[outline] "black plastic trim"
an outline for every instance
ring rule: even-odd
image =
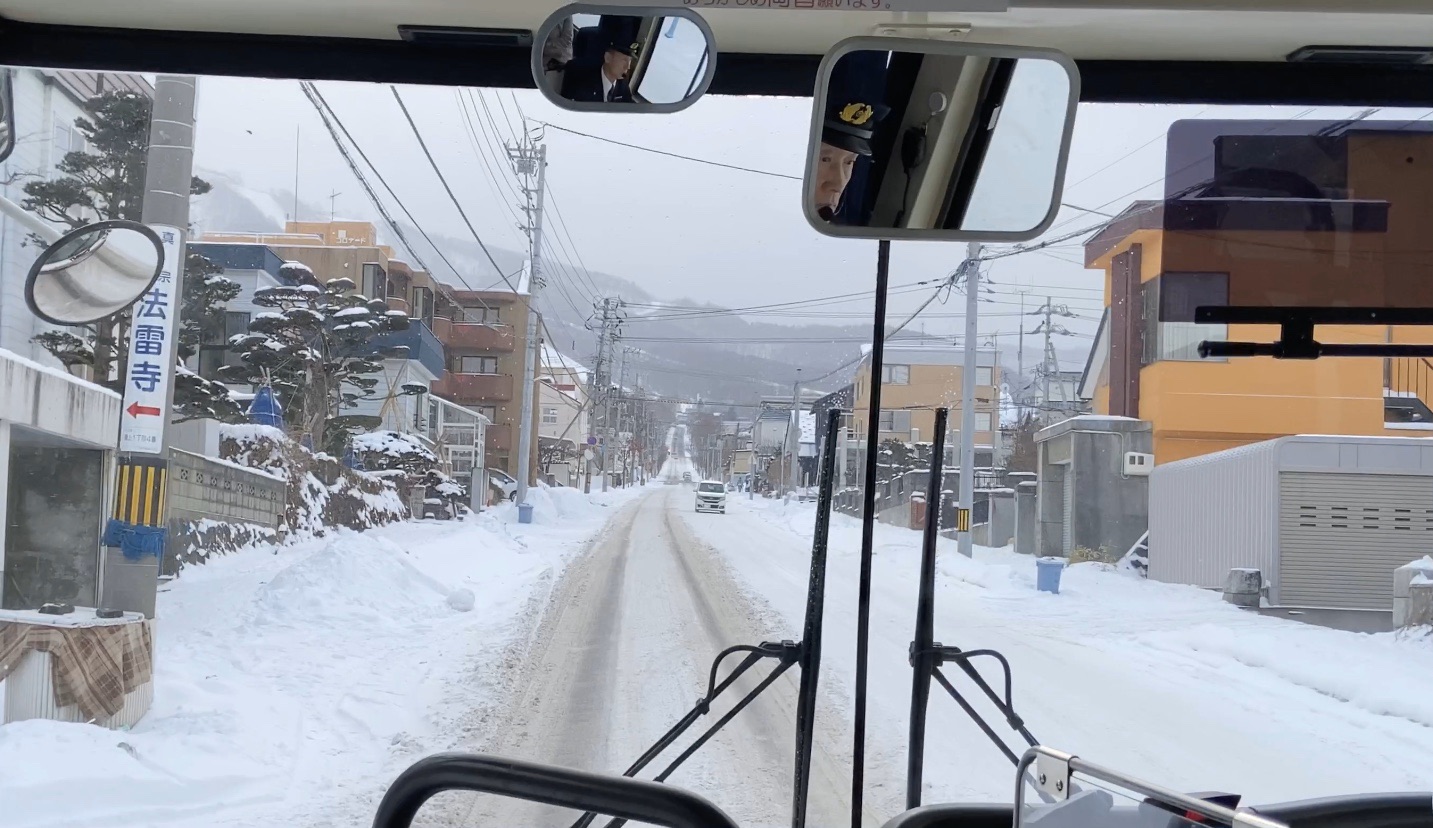
[[[474,47],[386,40],[80,27],[0,21],[0,64],[76,70],[242,76],[266,78],[523,88],[533,88],[529,49],[512,47]],[[1388,106],[1433,106],[1433,66],[1321,63],[1081,60],[1081,101],[1094,102]],[[722,53],[709,94],[811,97],[821,55]]]

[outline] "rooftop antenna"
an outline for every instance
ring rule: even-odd
[[[335,220],[336,210],[335,208],[336,198],[343,193],[336,191],[332,191],[329,195],[330,203],[330,220],[331,222]]]

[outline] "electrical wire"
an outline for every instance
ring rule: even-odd
[[[466,278],[448,258],[418,222],[348,130],[313,82],[301,82],[301,88],[319,113],[322,120],[327,115],[368,167],[391,198],[424,239],[462,285],[472,291]],[[365,178],[348,156],[338,137],[330,133],[340,153],[346,159],[378,210],[400,241],[423,270],[431,275],[433,271],[424,264],[416,250],[368,186]],[[466,314],[466,310],[449,296],[448,300]],[[486,310],[490,309],[479,297],[478,302]]]
[[[537,122],[547,127],[573,135],[641,151],[687,161],[786,180],[803,181],[803,177],[719,162],[680,154],[629,143],[578,131],[547,122]]]
[[[465,224],[497,273],[503,274],[503,270],[498,264],[467,216],[455,194],[445,178],[430,151],[400,94],[396,85],[391,85],[390,88],[424,154]],[[504,274],[504,280],[515,295],[521,292]]]

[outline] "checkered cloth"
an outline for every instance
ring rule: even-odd
[[[150,624],[136,623],[83,627],[49,627],[16,622],[0,621],[0,681],[4,680],[19,664],[24,655],[33,650],[48,652],[51,657],[52,682],[59,706],[76,706],[88,721],[103,721],[121,711],[127,694],[149,682],[152,678],[153,646]]]

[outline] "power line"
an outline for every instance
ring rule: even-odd
[[[463,286],[472,289],[464,276],[448,259],[439,246],[433,241],[369,158],[315,85],[310,82],[302,82],[301,87],[326,124],[325,112],[348,141],[406,217]],[[422,261],[417,252],[368,185],[365,178],[348,156],[343,145],[330,128],[330,133],[341,154],[349,163],[351,168],[380,213],[398,238],[424,271],[433,274],[432,270]],[[479,298],[480,305],[486,310],[488,306]],[[454,302],[454,306],[466,313],[462,306]]]
[[[719,162],[680,154],[633,144],[562,127],[548,122],[539,122],[544,126],[566,133],[636,150],[697,163],[777,178],[802,182],[802,177]]]
[[[503,274],[503,269],[499,266],[467,216],[455,194],[438,166],[402,98],[395,84],[390,88],[432,169],[440,180],[446,192],[468,228],[497,273]],[[521,293],[504,273],[504,280],[515,295]]]
[[[504,204],[516,223],[521,223],[522,219],[513,203],[502,194],[497,183],[499,177],[494,171],[485,145],[480,145],[474,126],[461,90],[454,90],[454,95],[459,105],[459,110],[465,127],[464,131],[474,152],[486,173],[486,180],[495,200]],[[508,183],[509,193],[516,195],[511,183],[503,175],[503,180]]]

